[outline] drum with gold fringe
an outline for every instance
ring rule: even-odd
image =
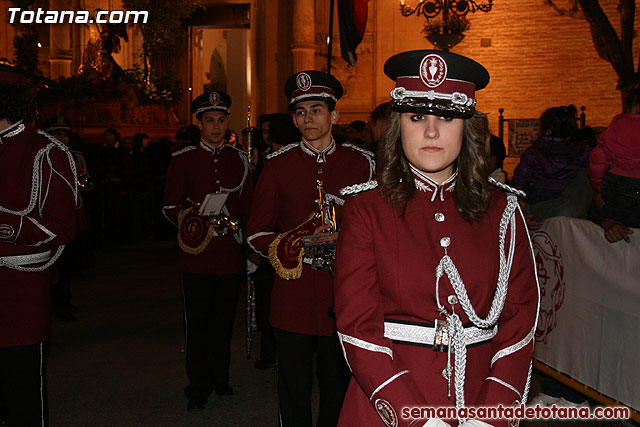
[[[182,211],[179,216],[178,221],[179,230],[178,235],[178,242],[181,249],[187,253],[194,255],[198,255],[204,251],[216,233],[209,217],[198,215],[197,207],[191,207]]]

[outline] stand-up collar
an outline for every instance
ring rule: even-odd
[[[336,144],[334,139],[332,138],[331,142],[328,147],[321,151],[316,149],[309,143],[303,139],[301,140],[300,145],[302,151],[311,156],[315,156],[317,163],[326,163],[326,155],[332,154],[336,149]]]
[[[450,177],[441,184],[438,183],[427,176],[412,165],[410,166],[414,179],[416,188],[420,191],[432,193],[431,201],[434,201],[439,194],[440,201],[444,201],[445,197],[449,198],[452,194],[455,186],[455,182],[459,172],[456,169]]]
[[[200,141],[200,146],[205,150],[212,153],[212,155],[217,154],[223,149],[225,145],[224,141],[217,146],[215,146],[203,140]]]
[[[0,132],[0,144],[4,143],[3,142],[3,139],[10,138],[17,135],[23,131],[24,131],[25,127],[22,120],[21,120],[17,122],[16,122]]]

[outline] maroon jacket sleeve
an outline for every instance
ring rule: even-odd
[[[178,218],[180,211],[186,208],[184,205],[187,193],[186,184],[186,174],[181,172],[183,165],[182,159],[178,157],[174,157],[171,161],[167,173],[167,177],[165,187],[164,199],[162,211],[165,217],[173,224],[177,227],[178,225]]]
[[[72,241],[76,231],[76,210],[77,196],[76,176],[71,165],[73,161],[66,151],[54,147],[44,155],[40,173],[41,184],[32,211],[21,213],[0,211],[0,222],[7,232],[0,233],[0,242],[23,246],[30,246],[48,248],[64,245]]]
[[[278,202],[277,185],[275,169],[272,161],[267,160],[258,180],[253,198],[249,220],[247,227],[247,243],[249,247],[264,257],[268,258],[268,250],[269,246],[277,236],[276,229],[276,217]]]
[[[411,372],[394,360],[391,340],[384,337],[384,316],[380,291],[378,284],[375,255],[373,251],[373,225],[361,203],[361,199],[357,197],[346,200],[337,250],[334,285],[337,328],[347,362],[356,380],[379,414],[389,405],[394,408],[398,416],[398,426],[410,425],[409,421],[419,421],[401,417],[402,408],[428,406],[426,401],[419,389]]]

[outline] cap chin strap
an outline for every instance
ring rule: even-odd
[[[473,108],[476,104],[476,100],[471,98],[464,93],[454,92],[450,94],[446,93],[437,92],[433,90],[427,91],[416,91],[408,90],[403,87],[395,87],[390,93],[391,98],[397,101],[403,100],[407,98],[421,98],[431,100],[439,100],[448,101],[456,105],[458,105]]]
[[[472,116],[475,110],[474,108],[445,102],[430,102],[424,99],[404,98],[406,99],[398,100],[393,99],[391,105],[393,110],[402,112],[407,111],[418,111],[428,113],[433,113],[453,116],[467,118]]]

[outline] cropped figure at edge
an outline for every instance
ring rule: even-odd
[[[532,251],[524,219],[517,202],[516,191],[488,180],[488,131],[480,113],[475,111],[475,91],[488,85],[489,73],[477,62],[449,52],[424,50],[396,54],[385,63],[385,73],[397,83],[391,94],[392,116],[380,152],[376,181],[344,188],[342,195],[357,194],[346,202],[336,256],[335,297],[338,333],[353,376],[343,404],[339,425],[440,426],[464,424],[504,426],[516,420],[446,419],[411,417],[411,408],[510,406],[526,402],[531,372],[531,364],[539,296]]]

